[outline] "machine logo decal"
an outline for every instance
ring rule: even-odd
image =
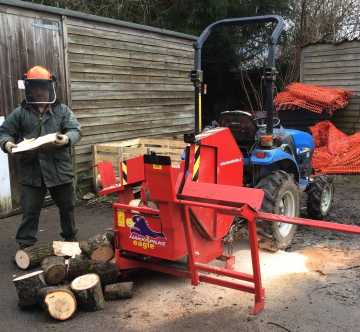
[[[136,245],[144,247],[146,249],[144,245],[152,250],[156,246],[166,246],[166,239],[165,235],[161,232],[156,231],[152,230],[148,223],[144,217],[140,215],[135,215],[131,218],[133,223],[130,229],[130,239],[134,240],[133,242],[134,246],[136,241]]]

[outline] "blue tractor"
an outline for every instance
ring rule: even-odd
[[[264,111],[254,115],[241,110],[223,111],[216,124],[230,129],[244,156],[245,162],[245,184],[250,187],[262,188],[265,192],[265,197],[262,208],[264,211],[291,216],[300,216],[302,198],[306,196],[307,215],[313,218],[322,219],[327,216],[333,202],[334,187],[331,178],[324,176],[314,176],[311,164],[311,160],[314,149],[314,139],[309,133],[293,129],[282,128],[279,117],[275,115],[273,102],[274,92],[274,82],[276,78],[275,59],[275,50],[279,37],[285,26],[284,21],[281,17],[273,15],[264,16],[226,19],[215,22],[206,28],[194,44],[195,52],[195,66],[191,73],[191,78],[195,88],[195,135],[209,128],[202,127],[202,105],[201,100],[203,88],[203,72],[201,66],[201,51],[204,44],[210,34],[216,27],[224,25],[241,25],[274,22],[275,26],[269,41],[267,64],[264,73],[264,88],[265,94],[263,104]],[[290,245],[296,232],[296,225],[281,223],[267,223],[263,222],[260,228],[262,234],[272,242],[273,248],[284,249]]]

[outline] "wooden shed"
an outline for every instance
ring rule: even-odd
[[[345,132],[350,134],[360,130],[360,40],[355,40],[351,41],[346,41],[336,44],[314,44],[306,46],[302,51],[301,64],[301,81],[305,83],[334,87],[342,87],[353,91],[355,95],[351,97],[349,105],[345,109],[337,111],[332,119],[331,119],[337,127]]]
[[[47,6],[37,5],[28,2],[0,0],[0,94],[0,122],[22,101],[23,93],[17,86],[17,81],[30,66],[42,65],[50,69],[57,77],[58,82],[57,91],[59,98],[73,109],[82,126],[83,139],[74,149],[74,160],[77,177],[77,184],[82,187],[90,187],[92,171],[91,148],[93,144],[147,136],[180,134],[192,129],[194,125],[193,90],[189,75],[193,62],[193,44],[195,37],[175,32]],[[0,151],[0,217],[17,209],[19,205],[19,188],[17,184],[17,160],[11,157],[7,168],[7,156]]]

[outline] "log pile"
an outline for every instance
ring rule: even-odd
[[[104,301],[129,298],[133,295],[133,282],[121,282],[121,277],[114,260],[114,237],[112,231],[90,237],[87,241],[73,242],[66,242],[56,241],[38,244],[18,251],[15,256],[15,262],[20,269],[25,270],[36,268],[41,268],[36,271],[24,274],[15,278],[13,282],[17,292],[19,308],[24,309],[40,306],[51,317],[59,321],[70,319],[77,310],[91,311],[102,310],[105,305]]]

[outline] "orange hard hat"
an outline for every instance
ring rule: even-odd
[[[47,80],[51,81],[52,80],[52,76],[50,72],[45,68],[41,66],[35,66],[31,68],[30,68],[25,75],[25,79],[30,80]]]

